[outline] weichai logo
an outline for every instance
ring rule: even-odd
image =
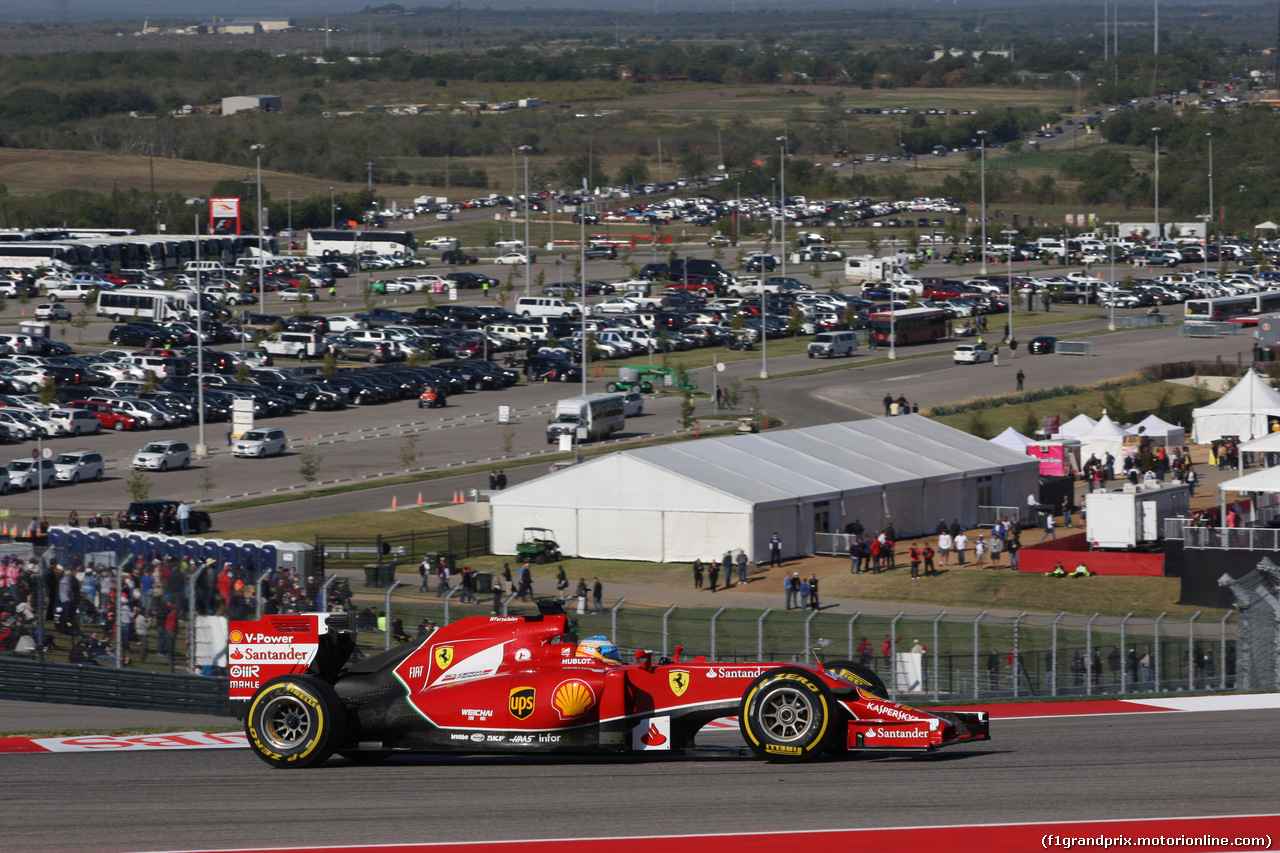
[[[509,710],[514,717],[520,720],[528,718],[532,713],[535,707],[536,691],[533,687],[518,687],[511,690],[509,698]]]

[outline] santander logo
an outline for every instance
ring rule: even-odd
[[[651,722],[648,731],[640,737],[640,742],[646,746],[656,747],[666,743],[667,739],[659,730],[655,724]]]

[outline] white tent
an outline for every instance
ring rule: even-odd
[[[1118,460],[1122,457],[1125,437],[1130,434],[1104,413],[1101,419],[1089,430],[1077,436],[1081,444],[1081,458],[1087,459],[1094,454],[1100,459],[1105,459],[1105,454],[1110,453]]]
[[[1017,451],[1021,451],[1029,445],[1038,443],[1025,436],[1010,426],[1003,432],[990,440],[991,443]]]
[[[1257,453],[1280,453],[1280,431],[1274,431],[1263,436],[1249,441],[1242,442],[1238,448],[1242,451]]]
[[[495,554],[512,554],[525,527],[550,528],[565,554],[591,558],[678,562],[720,557],[726,550],[743,548],[754,560],[766,556],[771,535],[777,531],[787,555],[813,552],[814,534],[838,532],[855,519],[873,530],[892,522],[900,536],[924,533],[940,518],[959,518],[967,527],[976,523],[979,505],[1018,506],[1022,496],[1036,487],[1038,464],[1033,459],[917,415],[701,440],[615,452],[491,495],[491,546]]]
[[[1242,492],[1280,492],[1280,467],[1273,467],[1264,469],[1239,477],[1224,481],[1218,486],[1219,491],[1224,493],[1229,491]]]
[[[1193,411],[1193,442],[1200,444],[1207,444],[1225,436],[1237,436],[1243,441],[1266,435],[1268,431],[1268,418],[1280,418],[1280,394],[1253,370],[1249,370],[1242,379],[1219,399]]]
[[[1185,428],[1165,422],[1154,414],[1152,414],[1129,429],[1132,435],[1143,435],[1151,438],[1166,446],[1174,447],[1186,445]]]
[[[1059,430],[1054,437],[1061,438],[1078,438],[1084,433],[1096,426],[1097,421],[1082,413],[1066,423],[1060,426]]]

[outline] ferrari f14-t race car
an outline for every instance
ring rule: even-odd
[[[711,663],[700,657],[655,660],[650,652],[637,652],[635,662],[623,663],[614,644],[602,636],[582,640],[570,633],[560,601],[542,601],[535,617],[467,617],[426,636],[349,665],[356,634],[345,614],[280,615],[231,624],[229,639],[230,698],[234,715],[245,723],[249,744],[266,763],[282,768],[315,766],[337,753],[356,762],[373,762],[394,754],[439,752],[689,755],[698,731],[712,720],[736,713],[746,744],[755,755],[773,762],[796,762],[863,749],[926,750],[990,738],[986,712],[924,712],[888,700],[883,684],[874,671],[848,660],[815,665],[767,663]]]

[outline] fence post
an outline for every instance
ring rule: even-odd
[[[804,647],[801,657],[801,663],[805,662],[812,648],[810,625],[813,618],[819,614],[819,611],[815,610],[805,619],[804,630],[804,636],[805,640]]]
[[[727,608],[722,606],[710,617],[710,657],[712,660],[716,659],[717,647],[717,634],[716,623],[718,618]]]
[[[1226,690],[1227,685],[1227,675],[1226,671],[1227,651],[1227,621],[1231,615],[1231,611],[1227,611],[1220,622],[1220,652],[1217,664],[1220,674],[1220,689]]]
[[[939,669],[940,665],[939,642],[939,633],[938,624],[946,615],[946,610],[941,610],[933,622],[932,642],[933,658],[933,688],[932,692],[934,701],[938,701],[939,697],[939,686],[940,676]]]
[[[1195,646],[1194,623],[1202,611],[1197,610],[1188,620],[1188,690],[1195,690],[1195,669],[1196,665],[1195,652]]]
[[[890,622],[890,652],[888,662],[890,666],[891,681],[890,692],[890,698],[897,702],[897,695],[898,689],[896,659],[895,660],[897,638],[896,629],[897,624],[904,614],[903,611],[899,611]]]
[[[509,596],[502,601],[502,616],[504,617],[508,616],[508,608],[510,604],[518,595],[518,591],[513,590]]]
[[[1153,692],[1158,694],[1160,685],[1160,624],[1167,612],[1163,612],[1154,620],[1153,627],[1154,640],[1153,679]]]
[[[1086,624],[1086,641],[1085,664],[1086,686],[1086,695],[1092,695],[1093,678],[1094,676],[1093,667],[1092,644],[1092,625],[1099,615],[1096,611],[1089,619]]]
[[[1129,665],[1129,659],[1125,650],[1126,646],[1126,623],[1133,616],[1132,612],[1128,612],[1120,621],[1119,632],[1122,659],[1121,676],[1121,694],[1128,693]]]
[[[397,580],[393,580],[385,595],[385,599],[383,615],[385,627],[384,634],[384,649],[391,649],[391,644],[392,625],[391,602],[392,594],[395,589],[403,584]]]
[[[847,629],[848,637],[848,660],[855,660],[854,628],[854,624],[861,614],[860,610],[855,612],[849,620]]]
[[[461,589],[460,585],[454,587],[444,596],[443,603],[443,617],[442,621],[444,627],[451,623],[450,614],[450,599]]]
[[[317,609],[321,612],[328,612],[328,604],[329,590],[332,584],[338,579],[338,575],[334,574],[329,576],[325,581],[321,588],[317,603]]]
[[[773,608],[766,608],[757,621],[757,658],[763,661],[764,655],[763,622],[770,614]]]
[[[979,626],[981,621],[987,613],[984,609],[974,618],[973,627],[973,666],[974,688],[973,698],[977,701],[980,697],[979,641]]]
[[[196,638],[195,620],[196,604],[196,587],[198,580],[208,566],[200,565],[192,572],[187,585],[188,653],[188,672],[195,673]],[[117,566],[117,579],[114,591],[116,598],[116,632],[117,636],[116,655],[116,665],[118,669],[122,666],[122,640],[120,615],[122,611],[121,603],[123,599],[120,581],[120,570]],[[259,604],[259,619],[261,619],[260,606]]]
[[[1025,671],[1020,650],[1020,623],[1027,616],[1024,610],[1016,617],[1013,628],[1013,641],[1012,645],[1013,653],[1013,698],[1019,698],[1020,674]]]
[[[1051,644],[1050,655],[1051,665],[1049,674],[1050,678],[1050,695],[1054,697],[1058,695],[1057,689],[1058,685],[1058,681],[1056,674],[1058,667],[1058,628],[1060,620],[1065,617],[1065,612],[1060,612],[1058,616],[1054,619],[1051,628]]]
[[[671,613],[678,608],[674,604],[663,613],[662,620],[662,658],[668,657],[668,643],[669,639],[668,620]]]
[[[610,636],[616,640],[618,636],[618,611],[625,602],[625,598],[621,598],[610,610],[611,618],[611,632]]]

